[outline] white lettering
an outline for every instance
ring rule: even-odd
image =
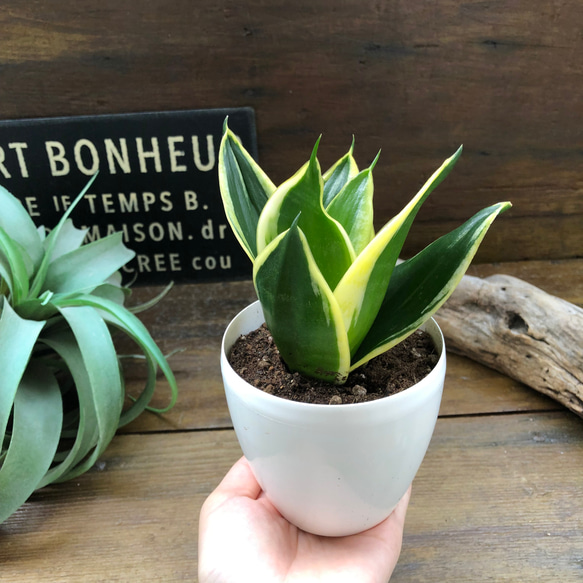
[[[62,212],[66,211],[71,204],[71,198],[67,195],[63,195],[59,197],[57,196],[52,196],[54,207],[57,212]]]
[[[142,242],[144,241],[146,237],[142,227],[144,227],[143,223],[135,223],[132,228],[133,231],[135,236],[134,239],[135,242]]]
[[[185,204],[186,210],[196,210],[199,205],[196,192],[189,190],[184,191]]]
[[[182,222],[167,222],[168,232],[168,236],[171,241],[178,240],[183,240]]]
[[[160,152],[157,138],[153,137],[151,140],[151,150],[145,151],[142,138],[136,138],[136,145],[138,150],[138,154],[140,166],[140,170],[143,174],[148,172],[146,163],[148,158],[153,158],[155,165],[155,169],[158,173],[162,172],[162,168],[160,156]]]
[[[180,258],[179,254],[175,253],[170,253],[169,255],[170,263],[170,267],[171,271],[181,271],[182,267],[180,262]]]
[[[84,174],[90,176],[94,175],[99,170],[99,155],[93,143],[87,139],[79,139],[74,146],[74,156],[77,167]],[[84,149],[88,151],[91,162],[91,166],[86,166],[82,154]]]
[[[70,170],[70,165],[68,161],[65,157],[65,148],[59,141],[46,141],[45,146],[49,162],[52,177],[53,176],[63,176],[68,174]]]
[[[179,254],[175,253],[171,253],[167,255],[161,254],[154,254],[151,258],[144,254],[138,254],[136,257],[138,270],[140,273],[156,271],[159,272],[165,272],[169,270],[175,272],[182,270]],[[126,265],[122,269],[127,272],[135,272],[135,269]]]
[[[93,214],[97,213],[96,212],[95,202],[94,202],[97,196],[96,194],[87,194],[84,196],[84,200],[88,202],[90,207],[90,212]]]
[[[131,168],[128,153],[127,143],[125,138],[121,138],[120,141],[121,153],[117,148],[111,139],[107,138],[104,142],[108,164],[110,174],[116,174],[116,168],[115,163],[116,161],[122,171],[127,174],[131,173]]]
[[[138,268],[140,272],[145,272],[143,271],[151,272],[149,256],[148,258],[146,255],[138,254],[140,255],[137,255],[138,264]]]
[[[153,241],[158,242],[164,239],[164,230],[161,224],[154,222],[149,225],[148,232],[149,236]]]
[[[25,159],[22,151],[28,147],[27,143],[23,142],[14,142],[8,144],[8,147],[16,151],[17,158],[19,165],[21,176],[24,178],[28,178],[29,176],[27,167]]]
[[[0,149],[0,170],[3,174],[4,178],[9,179],[11,178],[11,175],[4,165],[5,158],[5,154],[4,150],[1,146]]]
[[[207,146],[207,163],[203,164],[201,160],[199,141],[198,136],[192,136],[192,142],[194,161],[196,168],[204,172],[211,170],[215,164],[215,157],[214,140],[213,136],[210,134],[206,136]]]
[[[201,227],[201,234],[204,240],[210,240],[214,239],[214,228],[212,219],[208,219],[207,223]]]
[[[204,258],[198,256],[192,258],[191,263],[193,270],[200,271],[204,268],[210,271],[217,269],[217,265],[222,269],[230,269],[232,265],[231,262],[231,258],[229,255],[225,256],[220,255],[219,258],[218,263],[216,258],[212,256],[208,256]]]
[[[99,226],[97,225],[92,225],[89,227],[84,227],[82,228],[87,229],[87,233],[86,233],[84,241],[88,243],[88,242],[92,242],[99,239],[100,237]]]
[[[163,204],[162,205],[161,209],[163,212],[167,212],[173,209],[173,204],[171,200],[171,193],[168,191],[163,191],[160,195],[160,199]]]
[[[142,195],[143,203],[145,212],[148,212],[153,203],[156,201],[156,197],[153,193],[149,192],[143,192]]]
[[[36,217],[41,216],[37,209],[38,209],[38,206],[36,197],[25,197],[25,201],[26,207],[28,212],[31,217]]]
[[[133,192],[129,194],[129,201],[126,197],[124,193],[119,193],[120,210],[123,214],[123,212],[139,212],[137,194]]]
[[[176,144],[184,142],[184,136],[172,136],[167,138],[170,158],[171,168],[171,172],[185,172],[187,169],[186,165],[180,164],[177,163],[177,158],[186,156],[183,150],[176,150]]]
[[[104,209],[105,213],[109,214],[114,213],[115,213],[115,209],[113,206],[112,194],[108,193],[106,194],[102,194],[102,202]]]

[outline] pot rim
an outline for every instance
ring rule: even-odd
[[[344,415],[350,410],[359,410],[364,413],[367,409],[376,410],[382,407],[402,407],[415,396],[424,393],[437,383],[445,373],[446,350],[443,334],[437,322],[432,318],[417,329],[426,329],[431,335],[440,354],[438,361],[430,373],[414,385],[397,393],[371,401],[338,405],[321,404],[293,401],[267,393],[250,384],[237,374],[230,364],[227,357],[227,338],[232,335],[235,322],[247,312],[256,312],[259,318],[263,318],[263,313],[259,299],[243,309],[231,320],[224,333],[221,344],[221,366],[223,374],[239,380],[240,397],[262,401],[266,404],[286,406],[289,412],[295,410],[299,414],[307,414],[308,412],[327,411],[329,415]],[[239,334],[232,341],[228,346],[229,350]],[[249,330],[257,329],[257,325]]]

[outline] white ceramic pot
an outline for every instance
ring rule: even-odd
[[[446,366],[444,342],[440,329],[432,319],[423,327],[433,338],[440,354],[439,361],[431,373],[416,385],[400,393],[371,402],[341,405],[319,405],[294,402],[268,394],[250,385],[236,374],[228,362],[227,355],[238,337],[259,327],[264,321],[260,302],[255,302],[237,315],[224,333],[221,355],[221,366],[228,405],[235,431],[244,454],[267,497],[289,521],[305,531],[326,536],[344,536],[363,531],[376,525],[388,516],[411,484],[427,450],[435,425],[440,405]]]

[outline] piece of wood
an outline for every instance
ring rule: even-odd
[[[383,150],[374,172],[378,226],[399,211],[444,159],[463,143],[465,152],[453,172],[425,204],[407,242],[406,253],[410,254],[484,207],[500,200],[511,200],[515,207],[498,219],[479,250],[479,261],[580,257],[583,244],[580,156],[582,140],[578,125],[583,89],[583,13],[579,0],[514,0],[509,3],[447,0],[438,3],[415,0],[374,1],[298,0],[293,2],[180,0],[169,9],[167,0],[144,0],[137,5],[113,0],[85,0],[81,9],[64,0],[47,3],[3,0],[1,13],[0,62],[0,119],[238,106],[251,106],[256,110],[260,163],[277,184],[287,179],[307,160],[318,135],[324,134],[318,154],[324,169],[348,150],[353,134],[356,139],[355,156],[363,169]],[[3,142],[6,171],[18,172],[16,151]],[[123,223],[123,216],[113,212],[111,222]]]
[[[439,311],[436,318],[442,328],[448,349],[465,355],[497,370],[553,398],[577,414],[583,417],[583,309],[548,293],[520,279],[505,275],[494,275],[483,279],[471,276],[465,276],[452,296]]]
[[[546,292],[559,297],[583,308],[583,259],[572,259],[574,260],[550,261],[530,261],[495,263],[474,263],[469,267],[467,274],[483,278],[491,275],[500,274],[510,275],[524,280],[540,288]]]

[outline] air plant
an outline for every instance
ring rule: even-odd
[[[163,413],[173,406],[177,393],[176,381],[167,361],[144,326],[134,313],[152,305],[163,296],[134,309],[123,307],[129,289],[122,285],[120,269],[136,255],[124,246],[121,232],[84,245],[86,231],[74,227],[69,215],[91,185],[92,179],[51,232],[36,226],[20,202],[4,188],[0,187],[0,421],[2,440],[0,455],[0,523],[26,502],[33,491],[49,484],[74,478],[91,468],[110,442],[119,427],[130,422],[146,409],[154,393],[158,367],[170,385],[171,395],[169,407],[154,410]],[[127,407],[121,354],[117,354],[111,334],[119,330],[134,341],[147,365],[148,376],[140,395]]]
[[[323,175],[317,158],[318,140],[308,161],[290,178],[277,187],[243,147],[225,122],[219,157],[219,183],[227,218],[237,239],[253,263],[253,281],[269,329],[282,358],[292,372],[342,385],[350,372],[402,341],[430,318],[452,293],[467,269],[487,231],[497,215],[511,206],[508,202],[498,203],[481,210],[461,226],[433,242],[415,256],[400,263],[398,259],[412,223],[423,202],[449,173],[461,154],[461,147],[432,175],[413,199],[375,234],[373,223],[373,169],[378,159],[378,155],[369,168],[359,171],[353,155],[354,146]]]

